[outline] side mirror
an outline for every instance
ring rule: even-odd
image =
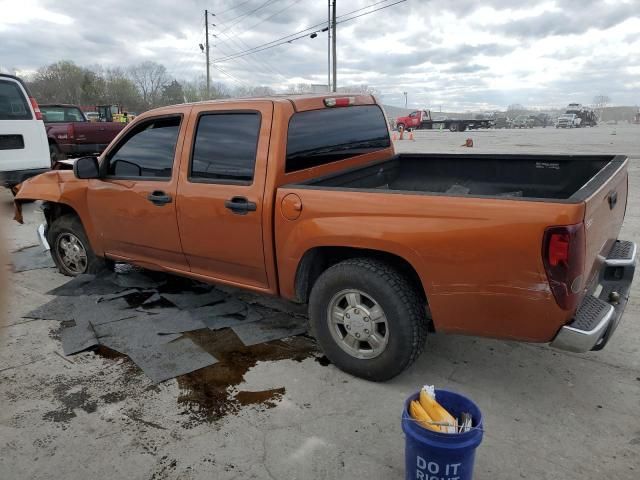
[[[93,156],[79,158],[74,164],[73,167],[74,175],[79,179],[92,179],[99,178],[99,166],[97,157]]]

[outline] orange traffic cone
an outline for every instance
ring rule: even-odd
[[[399,130],[399,140],[403,140],[404,128],[401,127]]]
[[[414,137],[413,130],[410,130],[409,135],[409,139],[410,141],[414,141]]]
[[[394,141],[394,142],[398,140],[398,136],[396,132],[394,132],[392,136],[392,141]]]

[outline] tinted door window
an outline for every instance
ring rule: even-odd
[[[121,144],[117,147],[116,151],[109,154],[108,176],[119,177],[171,178],[175,149],[180,126],[181,117],[172,117],[147,121],[135,128]]]
[[[300,112],[293,115],[289,123],[286,166],[284,171],[292,172],[336,161],[390,147],[389,133],[386,120],[381,109],[376,105],[363,106],[336,108]]]
[[[0,120],[31,120],[32,116],[30,108],[24,95],[19,85],[15,81],[0,80]]]
[[[249,182],[253,180],[257,146],[260,127],[260,113],[232,113],[206,114],[199,117],[190,171],[190,180],[223,180]]]

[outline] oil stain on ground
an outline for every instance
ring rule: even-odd
[[[247,371],[261,361],[272,361],[288,359],[300,361],[315,355],[316,349],[315,342],[310,338],[301,336],[245,347],[231,329],[226,329],[213,332],[206,329],[184,334],[220,361],[216,364],[177,378],[180,391],[177,403],[184,408],[183,412],[190,419],[185,426],[192,426],[203,421],[211,422],[219,419],[230,413],[236,412],[244,405],[257,405],[263,408],[273,408],[286,391],[284,387],[261,391],[244,391],[234,392],[232,387],[241,384]]]

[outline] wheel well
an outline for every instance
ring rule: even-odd
[[[80,218],[78,214],[73,208],[68,205],[60,203],[52,202],[45,202],[43,205],[43,211],[48,225],[50,225],[58,218],[64,215],[68,215],[70,214]]]
[[[296,273],[295,286],[296,300],[301,303],[306,303],[312,288],[318,278],[325,270],[342,261],[352,258],[375,258],[393,266],[407,277],[416,290],[426,302],[427,298],[419,276],[411,264],[402,257],[386,252],[367,249],[347,247],[317,247],[307,251],[300,262]]]

